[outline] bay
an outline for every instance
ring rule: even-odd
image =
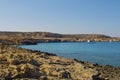
[[[37,50],[39,50],[45,52],[53,53],[58,55],[59,56],[70,58],[75,58],[79,60],[95,63],[102,65],[110,65],[120,67],[120,42],[88,42],[90,43],[86,42],[65,42],[63,43],[39,43],[36,45],[21,45],[20,47],[28,49]]]

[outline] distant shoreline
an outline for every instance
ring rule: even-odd
[[[44,32],[9,32],[5,31],[7,32],[0,32],[0,43],[7,44],[11,44],[9,45],[13,44],[17,44],[15,45],[22,44],[29,44],[27,45],[32,44],[42,43],[49,42],[89,42],[87,41],[92,42],[120,42],[120,38],[118,37],[111,37],[106,35],[100,34],[60,34],[56,33]]]

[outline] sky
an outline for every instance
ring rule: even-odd
[[[67,34],[105,34],[111,36],[120,37],[120,0],[0,0],[0,31],[20,31],[25,32],[25,31],[29,32],[33,31],[32,32],[37,31],[58,33]]]

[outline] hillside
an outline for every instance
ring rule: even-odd
[[[56,33],[44,32],[0,32],[0,38],[10,38],[14,37],[27,38],[110,38],[112,37],[108,36],[100,34],[60,34]]]
[[[111,41],[109,40],[114,41],[120,41],[120,38],[112,38],[112,37],[100,34],[60,34],[56,33],[44,32],[0,32],[0,42],[6,44],[35,44],[41,42],[86,42],[88,40],[95,41],[99,42],[97,41]]]

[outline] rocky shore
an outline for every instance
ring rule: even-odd
[[[15,46],[1,45],[0,46],[0,80],[120,80],[120,68],[116,68],[111,66],[101,66],[96,64],[92,64],[88,62],[84,62],[76,60],[77,59],[71,59],[67,58],[59,57],[54,54],[47,53],[38,51],[35,51],[19,48]]]

